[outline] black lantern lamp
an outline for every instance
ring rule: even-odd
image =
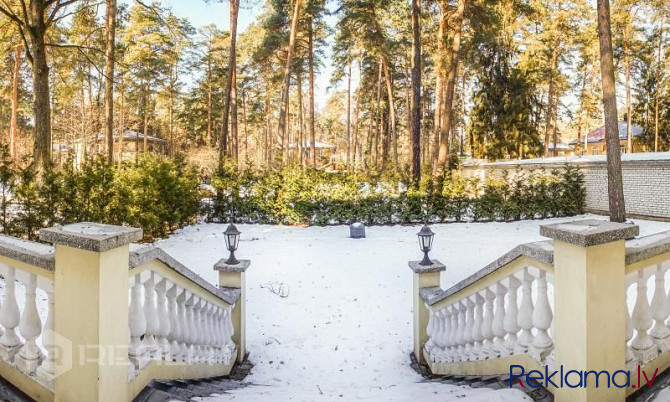
[[[226,263],[230,265],[237,265],[239,262],[235,257],[234,253],[237,249],[241,232],[237,229],[235,225],[231,223],[228,227],[224,233],[224,237],[227,249],[231,253]]]
[[[428,266],[433,265],[433,262],[429,259],[428,254],[431,250],[434,236],[434,234],[430,228],[425,224],[417,234],[419,239],[420,249],[424,254],[424,258],[419,264],[423,266]]]

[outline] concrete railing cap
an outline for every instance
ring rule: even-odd
[[[54,244],[62,245],[85,250],[99,252],[103,252],[111,250],[115,248],[127,245],[142,238],[143,233],[141,229],[128,227],[89,222],[83,222],[62,226],[58,225],[53,227],[40,230],[40,240]]]
[[[625,240],[633,238],[639,234],[639,226],[633,224],[623,223],[618,223],[595,219],[581,220],[540,226],[540,235],[556,240],[585,247],[594,246],[621,240]]]

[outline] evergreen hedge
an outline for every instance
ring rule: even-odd
[[[335,173],[291,168],[276,172],[255,172],[249,169],[240,170],[229,166],[217,174],[211,182],[216,192],[207,214],[210,220],[249,223],[315,225],[348,224],[358,220],[369,225],[406,224],[423,222],[484,221],[507,221],[576,215],[583,213],[585,205],[584,175],[575,167],[566,164],[564,169],[547,171],[543,169],[532,171],[503,172],[502,177],[482,182],[478,179],[466,178],[456,170],[434,180],[428,171],[423,176],[427,178],[415,190],[407,186],[408,178],[400,176]]]
[[[140,158],[137,164],[129,163],[119,167],[109,165],[101,158],[91,158],[83,162],[80,169],[75,169],[71,159],[61,167],[50,167],[44,173],[42,179],[38,180],[33,166],[17,167],[9,161],[5,150],[0,150],[0,196],[2,204],[0,211],[0,224],[3,233],[35,240],[41,227],[87,221],[130,226],[143,228],[145,239],[164,237],[174,229],[195,222],[201,210],[201,200],[200,179],[194,169],[188,167],[181,161],[163,160],[148,154]]]

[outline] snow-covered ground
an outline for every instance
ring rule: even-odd
[[[496,391],[453,386],[425,381],[409,367],[409,356],[412,346],[412,277],[406,261],[420,259],[416,234],[419,226],[369,227],[366,240],[349,239],[347,226],[305,228],[262,225],[239,225],[242,235],[237,256],[253,261],[247,273],[247,331],[250,360],[256,365],[247,380],[255,385],[229,393],[219,400],[262,401],[340,401],[359,400],[392,401],[513,401],[530,400],[521,392],[510,389]],[[507,223],[468,223],[432,225],[436,233],[432,257],[441,260],[448,268],[442,277],[442,288],[449,287],[474,272],[520,243],[541,240],[539,225],[577,218]],[[218,259],[227,255],[222,234],[227,225],[202,224],[185,228],[157,244],[210,282],[216,283],[218,277],[211,267]],[[670,229],[670,223],[636,221],[641,227],[641,236]]]

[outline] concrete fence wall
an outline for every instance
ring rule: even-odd
[[[670,220],[670,154],[660,153],[656,154],[642,154],[622,155],[622,168],[626,206],[626,210],[629,216],[649,218],[664,220]],[[604,156],[593,157],[551,158],[520,161],[510,161],[484,164],[464,167],[464,173],[468,176],[478,176],[483,179],[487,177],[498,177],[506,170],[512,173],[518,169],[529,171],[544,168],[548,170],[564,168],[566,163],[579,168],[584,175],[586,192],[586,205],[587,211],[597,213],[607,213],[609,209],[608,204],[607,166]]]

